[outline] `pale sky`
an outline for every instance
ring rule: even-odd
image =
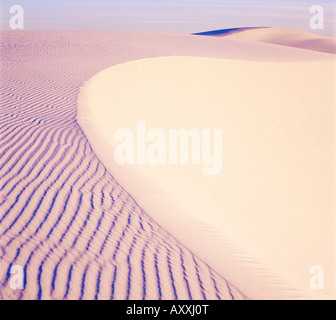
[[[336,36],[336,0],[291,0],[252,0],[248,1],[238,0],[149,0],[142,1],[132,0],[6,0],[1,0],[0,9],[0,30],[9,30],[9,22],[11,15],[8,9],[13,5],[21,5],[24,10],[24,30],[130,30],[187,33],[194,33],[213,30],[240,27],[276,27],[296,29],[323,35]],[[318,4],[324,8],[324,30],[311,30],[309,24],[311,16],[309,10],[311,6]]]

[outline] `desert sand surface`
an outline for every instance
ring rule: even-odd
[[[227,29],[198,33],[198,35],[204,35],[251,41],[261,42],[294,47],[310,50],[336,54],[336,39],[332,37],[323,36],[297,30],[291,29],[269,27],[261,28],[250,28],[246,28],[239,28]]]
[[[159,208],[160,201],[153,199],[158,204],[153,212],[147,211],[136,198],[116,176],[124,174],[123,169],[112,171],[100,150],[107,143],[90,135],[90,119],[77,118],[77,100],[82,88],[91,83],[91,78],[103,70],[132,61],[167,56],[202,57],[239,61],[299,64],[304,63],[326,67],[335,57],[330,54],[248,41],[187,35],[132,32],[1,32],[1,89],[0,162],[0,299],[212,299],[305,298],[305,291],[291,282],[292,278],[284,274],[279,276],[273,264],[264,266],[263,260],[251,261],[250,257],[258,257],[243,251],[242,255],[230,253],[245,243],[239,233],[224,243],[218,264],[208,255],[198,255],[205,250],[196,250],[190,237],[178,237],[172,221],[178,211],[169,206]],[[12,266],[22,266],[24,273],[24,290],[13,290],[10,285]],[[190,235],[194,223],[201,236],[206,233],[196,215],[187,217],[184,235]],[[117,110],[111,120],[111,125],[122,125],[121,110]],[[210,227],[208,236],[198,242],[208,244],[218,237]],[[264,279],[255,289],[243,284],[244,278],[252,285]],[[324,188],[330,181],[323,180],[327,172],[321,172],[322,178],[320,188]],[[147,186],[146,176],[141,176],[139,183]],[[330,139],[322,145],[323,151],[327,151]],[[328,136],[328,128],[317,139]],[[328,163],[328,153],[320,156]],[[132,169],[124,176],[132,177]]]

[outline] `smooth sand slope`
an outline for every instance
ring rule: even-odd
[[[86,81],[103,69],[126,62],[145,58],[167,56],[199,56],[242,60],[303,61],[332,59],[329,55],[264,44],[204,37],[150,33],[114,32],[1,32],[1,56],[0,185],[0,297],[4,299],[241,299],[251,298],[240,288],[221,274],[163,228],[137,205],[132,196],[112,177],[115,173],[107,171],[95,154],[97,145],[90,144],[77,122],[77,97],[80,89]],[[10,286],[11,275],[10,270],[15,265],[22,266],[24,271],[24,290],[12,290]]]
[[[335,192],[333,175],[334,157],[334,142],[335,78],[336,64],[326,56],[326,61],[317,61],[290,63],[286,62],[277,63],[189,57],[170,57],[140,60],[106,69],[94,77],[80,90],[78,119],[100,159],[145,210],[158,222],[217,270],[253,298],[295,298],[290,289],[304,292],[308,296],[315,296],[310,287],[310,268],[317,264],[324,267],[326,277],[333,280],[334,268],[334,198]],[[221,159],[215,176],[204,176],[204,168],[214,168],[215,163],[191,164],[192,159],[190,147],[188,164],[170,165],[169,129],[222,129]],[[137,124],[140,120],[145,122],[146,130],[159,129],[165,132],[163,164],[117,165],[113,152],[126,140],[116,140],[115,136],[119,129],[130,128],[136,140],[132,152],[138,153],[141,130]],[[158,138],[147,141],[147,153],[152,145],[159,154]],[[332,294],[334,287],[331,281],[323,293]],[[214,148],[214,137],[209,144]]]
[[[242,28],[226,29],[214,31],[200,33],[197,35],[204,35],[243,40],[260,42],[288,46],[329,53],[336,53],[336,39],[331,37],[322,36],[297,30],[280,28],[273,28]]]

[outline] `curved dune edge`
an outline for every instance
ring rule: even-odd
[[[253,27],[249,28],[244,28],[226,29],[222,30],[199,33],[195,35],[206,35],[210,36],[223,37],[231,39],[243,40],[267,43],[300,48],[309,50],[335,54],[336,52],[336,39],[331,37],[323,36],[297,30],[291,29],[268,27]]]
[[[144,212],[106,169],[95,154],[76,120],[78,91],[85,81],[98,72],[115,64],[147,57],[189,52],[207,55],[228,55],[237,54],[222,41],[217,42],[213,39],[198,39],[191,36],[163,35],[159,33],[104,31],[10,31],[0,33],[2,40],[1,58],[4,66],[1,73],[0,176],[0,299],[11,300],[177,300],[244,300],[248,298],[164,230]],[[22,267],[24,272],[24,290],[12,289],[10,271],[12,266]]]
[[[249,231],[249,223],[241,219],[223,220],[218,228],[219,213],[225,212],[225,218],[229,218],[233,208],[210,195],[204,194],[204,190],[198,188],[187,179],[181,180],[178,172],[149,168],[145,166],[121,166],[114,163],[114,150],[116,145],[112,138],[114,130],[132,127],[136,120],[147,120],[149,128],[157,128],[157,117],[142,119],[153,106],[146,105],[147,100],[142,101],[141,109],[131,113],[138,101],[131,98],[147,96],[142,90],[151,83],[150,93],[156,92],[156,96],[150,98],[152,103],[162,100],[162,92],[158,92],[159,88],[169,87],[174,79],[181,79],[182,74],[188,75],[193,68],[202,65],[207,67],[197,70],[193,77],[186,79],[194,92],[202,92],[203,87],[195,87],[195,79],[202,79],[201,84],[205,84],[206,75],[213,77],[212,81],[222,79],[215,77],[221,74],[214,69],[222,64],[221,68],[233,68],[226,76],[232,82],[234,76],[232,70],[246,72],[246,68],[253,72],[257,67],[262,75],[274,73],[274,64],[264,63],[262,69],[257,63],[247,62],[227,61],[219,59],[169,57],[136,61],[113,67],[102,71],[89,80],[81,90],[78,100],[78,122],[84,131],[97,155],[111,173],[130,193],[141,207],[158,223],[217,271],[250,297],[256,299],[293,299],[321,297],[305,287],[301,279],[297,279],[294,274],[274,263],[255,247],[255,243],[248,243],[253,239],[241,234]],[[327,72],[324,88],[326,95],[322,95],[327,108],[323,122],[331,111],[329,95],[333,78],[328,70],[332,72],[332,62],[317,62],[304,64],[279,64],[276,68],[280,68],[284,76],[295,69],[301,80],[303,70],[318,72],[322,76]],[[317,139],[329,138],[325,143],[322,151],[329,150],[331,141],[328,131]],[[178,72],[179,77],[165,78],[162,68],[167,71]],[[323,225],[316,228],[321,230],[332,222],[329,215]],[[269,84],[269,79],[258,76],[256,82],[260,84],[264,81]],[[329,234],[321,242],[321,247],[329,241],[333,234]],[[301,89],[310,89],[316,84],[307,82]],[[285,77],[282,82],[290,86],[291,81]],[[330,253],[330,246],[318,258]],[[320,188],[330,187],[324,180]],[[203,214],[207,208],[211,213],[211,217]],[[203,203],[195,203],[195,199],[203,199]],[[318,253],[321,248],[317,246],[313,251]],[[107,103],[114,108],[108,112]],[[293,250],[290,257],[296,257]],[[196,76],[203,69],[203,74]],[[238,90],[231,86],[230,90]],[[189,63],[189,69],[184,69]],[[137,91],[137,84],[141,89]],[[165,106],[169,105],[165,99]],[[238,76],[238,82],[242,79]]]

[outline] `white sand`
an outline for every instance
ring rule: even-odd
[[[0,32],[2,44],[1,55],[3,66],[1,72],[0,169],[0,299],[203,299],[244,299],[249,298],[163,229],[136,204],[131,196],[119,184],[97,158],[76,120],[78,91],[85,81],[98,72],[113,65],[141,58],[177,54],[220,56],[246,56],[245,52],[236,51],[233,45],[219,39],[206,39],[185,35],[133,32],[66,32],[17,32]],[[23,269],[24,289],[12,289],[11,284],[14,275],[9,272],[13,266]],[[276,57],[279,53],[268,45],[255,48],[252,44],[251,49]],[[299,56],[294,52],[293,60]]]
[[[168,57],[135,61],[106,69],[95,76],[80,90],[78,119],[96,153],[110,171],[144,209],[164,228],[206,261],[218,272],[232,281],[252,298],[267,298],[332,297],[334,293],[334,250],[334,199],[335,189],[333,173],[334,157],[335,63],[331,61],[288,63],[271,63],[188,57]],[[202,166],[192,165],[126,165],[120,166],[114,162],[114,150],[120,144],[113,139],[117,129],[130,128],[135,132],[135,124],[141,120],[146,122],[147,130],[157,128],[164,130],[180,128],[190,129],[223,128],[223,170],[220,175],[211,177],[202,175]],[[321,265],[325,271],[325,290],[316,293],[309,286],[311,275],[309,271],[312,265]]]
[[[216,211],[221,202],[212,201],[211,217],[207,217],[207,227],[202,219],[202,211],[196,218],[197,209],[183,216],[177,209],[188,203],[185,192],[189,187],[180,192],[184,200],[172,209],[172,195],[164,200],[160,192],[154,197],[142,199],[144,207],[160,207],[160,211],[146,212],[132,198],[133,194],[119,184],[117,177],[136,178],[127,168],[108,169],[109,159],[99,159],[96,154],[104,156],[107,143],[97,140],[90,133],[100,133],[96,128],[89,129],[82,118],[79,125],[77,121],[77,95],[85,82],[104,69],[114,66],[124,69],[120,64],[145,58],[168,56],[193,56],[250,61],[289,62],[294,66],[299,62],[333,61],[334,55],[251,41],[184,35],[139,32],[99,31],[58,32],[16,31],[12,32],[0,32],[1,41],[0,132],[0,299],[193,299],[248,299],[260,296],[268,298],[280,295],[285,298],[302,297],[303,291],[290,292],[286,289],[301,287],[287,284],[279,294],[280,283],[267,278],[280,265],[281,281],[289,280],[288,273],[281,273],[285,266],[267,256],[264,260],[273,265],[262,270],[262,252],[246,253],[247,248],[258,249],[256,242],[244,246],[241,220],[232,218],[231,212],[242,212],[232,205],[238,198],[233,197],[221,215],[225,219],[229,216],[231,225],[215,231],[213,225],[217,218]],[[24,269],[24,289],[14,290],[10,284],[12,266],[18,266]],[[123,126],[124,112],[118,108],[109,125]],[[161,91],[173,85],[157,67],[149,68],[158,73],[167,87],[161,87],[159,82],[153,81]],[[202,196],[195,202],[194,193],[189,203],[200,208],[210,203]],[[121,75],[119,89],[123,89],[131,69]],[[130,98],[129,88],[137,89],[137,84],[128,83],[127,95],[118,98]],[[257,286],[245,292],[245,279]],[[140,178],[141,188],[132,191],[144,192],[145,179]],[[131,78],[147,80],[142,71]],[[242,255],[236,253],[239,243],[244,251]],[[140,184],[132,180],[129,184],[132,188]],[[225,243],[218,244],[226,231]],[[231,168],[237,170],[239,163],[232,163]],[[169,71],[177,72],[175,67],[169,64]],[[206,74],[202,87],[210,80]],[[323,186],[325,167],[319,186]],[[240,197],[239,193],[232,189],[232,195]],[[95,90],[88,90],[96,100]],[[317,93],[326,90],[319,85]],[[327,274],[326,285],[332,284]],[[197,80],[196,74],[192,72],[193,82]],[[323,131],[315,139],[323,139]],[[328,146],[326,140],[322,145],[323,150]],[[219,250],[217,259],[213,250],[209,249]],[[239,233],[233,235],[235,228],[239,228]],[[257,165],[258,152],[253,163]],[[197,75],[203,70],[196,67]],[[252,256],[257,263],[247,259]],[[260,286],[260,294],[254,294]],[[245,235],[250,234],[249,225]],[[210,72],[217,78],[217,72]],[[183,64],[181,71],[188,67]]]

